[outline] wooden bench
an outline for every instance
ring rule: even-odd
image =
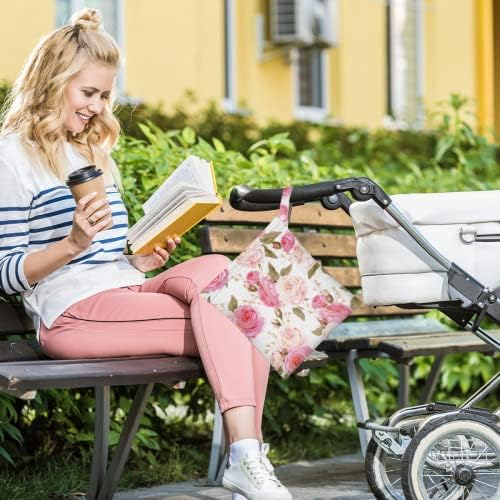
[[[437,320],[426,318],[421,310],[402,309],[394,306],[376,308],[364,305],[361,298],[350,320],[342,324],[317,348],[328,355],[330,360],[346,360],[355,414],[358,421],[365,421],[370,418],[359,363],[360,358],[388,358],[397,362],[400,376],[398,403],[401,408],[409,405],[409,365],[415,356],[430,355],[435,357],[431,373],[419,402],[430,402],[436,386],[444,356],[450,353],[478,351],[491,353],[493,349],[468,331],[452,331]],[[318,202],[294,207],[290,223],[299,240],[314,257],[322,260],[326,270],[347,288],[360,291],[360,277],[356,262],[356,240],[353,232],[351,219],[341,210],[325,210]],[[199,236],[203,253],[219,253],[233,256],[243,251],[278,211],[248,212],[234,210],[226,200],[220,208],[212,212],[200,229]],[[370,431],[359,429],[360,442],[363,453],[371,436]],[[500,332],[494,332],[495,337],[500,338]],[[351,319],[364,318],[362,322]]]
[[[37,390],[80,388],[95,388],[95,436],[89,488],[87,500],[111,500],[124,467],[148,400],[156,382],[171,386],[190,379],[205,376],[200,360],[193,358],[162,355],[157,356],[70,360],[53,360],[45,356],[38,345],[32,323],[20,304],[0,303],[0,391],[24,399],[34,399]],[[110,424],[110,398],[111,386],[136,385],[137,390],[114,454],[108,466],[108,439]],[[209,482],[213,482],[220,473],[219,457],[224,455],[224,440],[220,413],[217,418],[212,444],[211,461],[209,468]],[[325,355],[319,354],[305,364],[300,368],[311,368],[325,363]]]
[[[25,399],[33,399],[37,390],[54,389],[83,388],[92,387],[95,392],[95,438],[89,490],[86,498],[94,500],[107,500],[111,499],[123,469],[149,397],[155,383],[173,385],[179,382],[204,375],[200,361],[194,358],[161,356],[71,360],[53,360],[48,358],[40,351],[34,335],[33,327],[22,306],[0,303],[0,383],[0,391]],[[113,457],[108,467],[108,440],[110,421],[110,386],[137,385],[137,391]],[[10,335],[21,336],[21,339],[5,340]]]

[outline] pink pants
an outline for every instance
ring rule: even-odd
[[[93,358],[159,354],[182,355],[200,357],[222,412],[234,407],[250,405],[256,408],[256,433],[260,435],[263,408],[269,373],[269,364],[228,318],[223,315],[198,294],[214,278],[227,267],[229,260],[222,255],[206,255],[177,265],[146,281],[143,285],[112,289],[102,292],[76,303],[59,316],[51,328],[42,327],[40,334],[41,347],[46,354],[54,358]]]

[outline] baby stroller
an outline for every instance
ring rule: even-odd
[[[486,318],[500,325],[500,272],[496,278],[491,273],[498,264],[498,248],[494,244],[500,242],[500,192],[468,193],[446,193],[431,195],[395,195],[394,200],[401,208],[375,183],[367,178],[348,178],[294,188],[291,201],[294,206],[317,200],[328,210],[342,209],[351,216],[358,241],[357,252],[365,303],[371,305],[396,305],[402,308],[438,309],[461,327],[471,331],[496,351],[500,351],[500,342],[480,326]],[[459,406],[441,402],[404,408],[396,412],[381,425],[371,421],[359,422],[358,426],[373,431],[366,454],[365,467],[369,485],[377,499],[456,500],[463,498],[500,500],[500,408],[493,412],[474,406],[490,395],[499,393],[500,372]],[[238,186],[231,191],[230,202],[235,209],[247,211],[275,210],[279,205],[282,189],[251,189],[246,186]],[[475,277],[442,254],[442,249],[474,271]],[[483,208],[483,217],[472,214],[478,206]],[[438,212],[439,222],[428,223]],[[345,193],[350,193],[356,204]]]

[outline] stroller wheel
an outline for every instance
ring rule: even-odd
[[[401,482],[401,470],[402,456],[387,453],[378,443],[373,437],[369,443],[366,451],[365,466],[366,479],[371,490],[375,497],[379,500],[405,500]],[[410,417],[401,421],[397,426],[408,431],[410,438],[415,434],[420,424],[427,415],[423,415],[419,417]],[[386,420],[382,425],[387,425],[390,420]],[[407,437],[402,439],[410,439]]]
[[[480,415],[456,414],[442,417],[423,426],[414,437],[404,453],[402,464],[402,481],[404,493],[408,499],[423,500],[452,500],[467,499],[500,500],[500,427],[491,419]]]

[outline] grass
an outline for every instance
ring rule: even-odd
[[[0,471],[0,498],[12,500],[66,500],[84,498],[90,473],[90,462],[83,463],[73,458],[57,456],[46,459],[39,459],[17,470],[9,469]],[[143,461],[128,462],[117,489],[125,490],[203,477],[207,472],[210,442],[205,442],[200,447],[200,443],[188,444],[183,447],[175,447],[165,451],[162,455],[164,460],[154,465],[150,465]],[[274,443],[271,452],[271,459],[277,465],[305,459],[313,460],[341,454],[354,452],[358,449],[357,432],[353,427],[336,427],[328,429],[315,429],[306,435],[293,436],[285,441]]]

